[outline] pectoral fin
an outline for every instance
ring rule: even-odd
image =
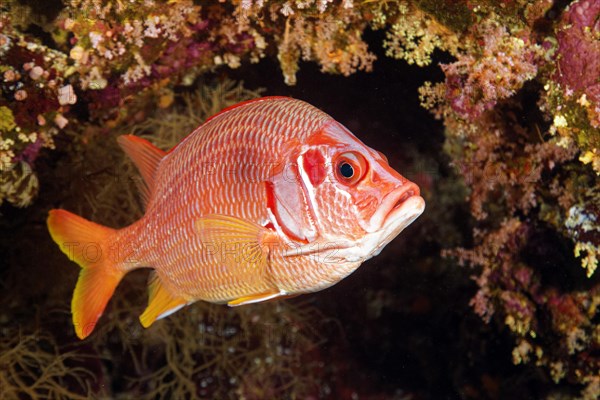
[[[185,299],[179,298],[171,294],[163,285],[155,272],[153,272],[150,278],[149,287],[149,301],[148,306],[144,312],[140,317],[140,321],[145,328],[148,328],[151,324],[157,320],[165,317],[177,311],[188,303]]]
[[[220,262],[230,271],[238,275],[247,273],[249,278],[256,278],[264,274],[268,266],[271,247],[278,244],[277,234],[273,231],[257,224],[230,216],[213,214],[200,218],[195,225],[204,246],[211,247],[220,254]]]

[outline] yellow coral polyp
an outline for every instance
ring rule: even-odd
[[[575,256],[579,258],[584,251],[587,254],[582,258],[581,263],[582,267],[587,270],[586,274],[589,279],[594,273],[598,266],[598,256],[600,253],[600,247],[588,242],[577,242],[575,246],[574,252]]]
[[[585,93],[577,100],[577,103],[584,107],[590,106],[591,103],[587,100],[587,97]]]
[[[599,150],[595,148],[590,151],[591,150],[589,150],[582,154],[579,158],[580,161],[584,164],[592,164],[592,168],[593,168],[597,175],[600,175],[600,152],[597,151]]]
[[[579,159],[582,163],[587,164],[591,163],[591,162],[598,156],[594,154],[595,148],[594,151],[587,151],[579,157]]]
[[[83,47],[79,46],[75,46],[70,50],[69,57],[74,60],[77,61],[81,59],[82,59],[83,56],[85,51]]]
[[[553,123],[557,128],[566,127],[568,126],[568,123],[565,117],[564,116],[559,114],[560,115],[555,115]]]

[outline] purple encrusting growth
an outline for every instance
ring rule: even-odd
[[[580,0],[570,5],[564,14],[557,34],[558,46],[558,54],[557,58],[558,66],[554,78],[567,90],[578,92],[578,97],[582,94],[586,95],[588,100],[596,103],[596,107],[600,107],[600,0]],[[595,126],[600,125],[600,119],[596,119]]]
[[[16,156],[14,160],[15,162],[22,161],[26,162],[30,165],[33,165],[35,161],[38,156],[40,151],[43,146],[43,142],[41,139],[37,139],[36,141],[28,145],[20,154]]]

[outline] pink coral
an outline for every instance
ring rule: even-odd
[[[583,103],[590,102],[590,121],[594,127],[600,127],[600,82],[598,78],[600,73],[600,0],[581,0],[572,4],[563,16],[557,35],[559,47],[557,60],[558,64],[554,79],[558,82],[568,91],[575,91],[577,96],[585,95]]]
[[[509,97],[522,87],[524,82],[535,77],[537,71],[536,60],[539,49],[537,45],[530,45],[527,32],[519,36],[509,33],[506,28],[490,21],[475,26],[475,46],[479,48],[477,52],[464,52],[459,54],[456,62],[442,66],[446,76],[446,96],[453,110],[463,118],[472,120],[480,116],[484,111],[492,109],[498,101]]]

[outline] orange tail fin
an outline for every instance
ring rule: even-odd
[[[71,305],[74,325],[77,336],[82,340],[91,333],[124,273],[119,270],[109,254],[108,239],[115,233],[113,229],[94,223],[62,209],[55,209],[50,211],[47,223],[51,237],[68,257],[82,268],[75,288]]]

